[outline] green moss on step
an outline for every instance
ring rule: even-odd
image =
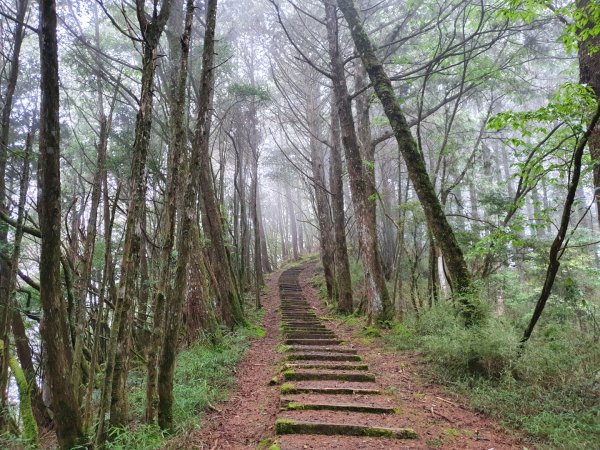
[[[291,393],[295,391],[295,384],[293,383],[285,383],[281,385],[280,390],[281,394]]]

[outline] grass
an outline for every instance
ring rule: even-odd
[[[216,346],[206,342],[199,342],[180,352],[178,356],[174,384],[174,419],[179,431],[201,426],[202,413],[218,402],[226,399],[235,382],[235,369],[253,339],[265,337],[265,329],[255,324],[259,322],[259,315],[255,314],[249,321],[249,325],[223,337],[222,341]],[[111,431],[111,438],[105,448],[112,450],[122,450],[135,448],[137,450],[152,450],[162,448],[169,437],[156,425],[144,425],[136,423],[126,430],[116,429]],[[132,371],[130,379],[130,414],[134,417],[142,417],[145,404],[145,386],[143,382],[144,371]]]
[[[600,348],[593,338],[567,325],[547,322],[540,326],[533,338],[520,353],[517,345],[521,330],[505,319],[490,318],[484,326],[465,329],[447,305],[441,305],[423,313],[419,319],[411,318],[404,324],[396,324],[391,331],[384,334],[385,341],[397,350],[416,350],[422,352],[430,363],[430,376],[436,381],[467,398],[475,409],[494,416],[509,429],[525,431],[540,447],[568,449],[594,448],[600,440],[600,403],[597,398],[600,393]]]

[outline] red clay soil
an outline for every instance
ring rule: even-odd
[[[278,272],[266,279],[266,294],[262,296],[261,301],[265,311],[263,322],[266,332],[265,338],[254,340],[237,369],[237,383],[228,400],[215,406],[215,410],[203,416],[201,429],[192,431],[171,441],[166,448],[186,450],[197,449],[213,450],[230,449],[255,449],[263,436],[272,436],[279,402],[279,386],[269,385],[270,379],[277,374],[281,355],[276,350],[279,343],[279,320],[276,310],[279,304],[279,294],[277,286]]]

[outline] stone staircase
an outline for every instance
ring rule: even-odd
[[[357,436],[379,438],[413,439],[418,436],[411,428],[396,427],[399,421],[398,410],[391,398],[383,393],[375,382],[375,376],[354,349],[346,345],[325,325],[304,297],[298,280],[303,268],[293,268],[283,272],[279,279],[283,341],[286,351],[286,362],[283,369],[280,402],[281,408],[276,423],[276,432],[280,435],[297,434],[338,436]]]

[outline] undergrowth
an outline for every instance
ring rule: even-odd
[[[173,414],[178,431],[199,427],[201,423],[202,412],[213,406],[213,404],[226,399],[229,391],[235,381],[234,370],[249,346],[252,338],[263,338],[266,330],[255,324],[259,322],[259,314],[255,314],[249,321],[250,325],[240,328],[233,333],[224,335],[220,343],[214,346],[208,342],[199,342],[180,352],[177,358],[174,385],[175,404]],[[163,448],[169,436],[160,430],[157,425],[145,425],[134,423],[129,429],[112,429],[110,442],[106,444],[106,449],[117,450],[133,449],[140,450],[150,450]],[[130,379],[130,412],[133,417],[143,417],[145,402],[145,385],[142,378],[145,374],[141,370],[132,372]]]
[[[491,318],[483,325],[466,329],[449,304],[440,304],[416,317],[408,317],[404,324],[396,324],[383,338],[396,350],[416,350],[422,352],[431,364],[431,374],[435,380],[467,397],[474,408],[496,417],[507,427],[526,431],[534,440],[542,442],[550,448],[579,449],[595,447],[600,439],[600,348],[590,335],[579,332],[571,326],[547,322],[537,330],[533,337],[520,352],[517,345],[522,331],[503,318]]]

